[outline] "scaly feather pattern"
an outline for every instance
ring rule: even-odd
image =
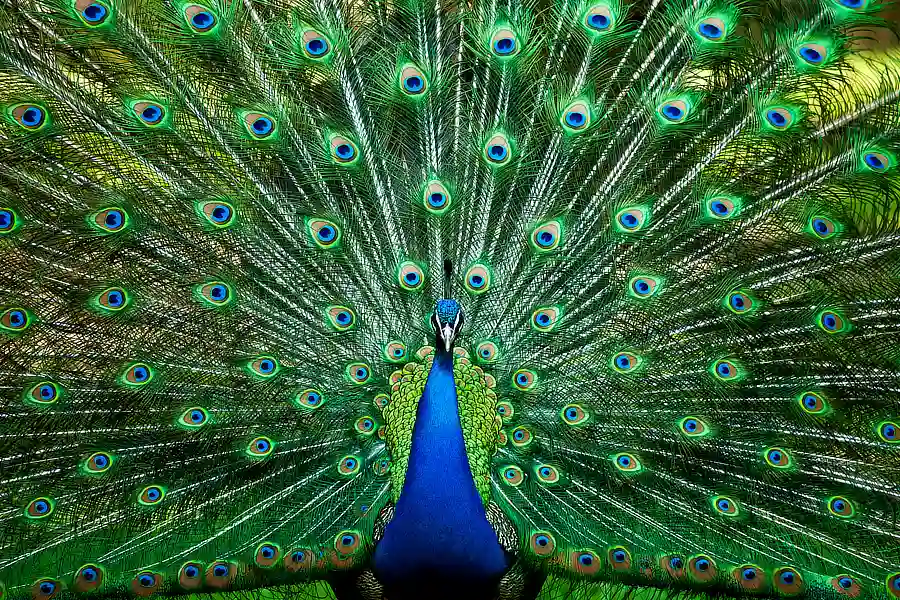
[[[872,49],[892,27],[881,0],[475,0],[375,0],[7,0],[0,16],[0,599],[171,595],[220,590],[255,590],[327,581],[340,598],[505,598],[611,597],[644,587],[660,598],[705,592],[729,597],[900,598],[900,193],[900,73]]]

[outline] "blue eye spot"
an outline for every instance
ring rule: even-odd
[[[524,373],[521,373],[517,375],[516,379],[518,384],[522,386],[524,386],[528,384],[529,380],[528,376]]]
[[[275,548],[269,545],[265,545],[260,549],[260,553],[263,558],[270,559],[274,557],[276,553]]]
[[[684,117],[684,111],[679,107],[673,104],[666,104],[663,108],[663,112],[665,116],[669,119],[673,121],[677,121]]]
[[[578,417],[578,413],[576,409],[574,408],[568,408],[565,413],[566,419],[571,421],[576,419]]]
[[[620,222],[625,228],[629,229],[633,229],[637,227],[639,223],[637,217],[630,213],[623,213],[620,217]]]
[[[49,503],[43,500],[38,500],[40,501],[35,502],[33,506],[34,510],[37,514],[43,514],[47,513],[50,507]]]
[[[252,127],[254,132],[258,135],[266,135],[272,132],[274,125],[271,119],[264,117],[260,117],[254,121]]]
[[[710,562],[706,559],[700,559],[695,562],[695,566],[697,570],[703,572],[708,570],[710,566]]]
[[[813,219],[813,227],[817,233],[824,236],[830,233],[828,225],[824,219],[818,218]]]
[[[729,377],[731,374],[731,368],[729,364],[722,362],[717,367],[717,371],[720,376],[725,377]]]
[[[414,271],[410,271],[405,274],[404,278],[409,285],[417,285],[420,279],[420,277],[418,273]]]
[[[98,3],[92,3],[85,8],[82,12],[82,15],[87,22],[92,23],[97,23],[102,21],[106,16],[108,11],[107,11],[106,7]]]
[[[190,420],[194,423],[201,423],[205,417],[203,412],[195,409],[191,411],[190,416]]]
[[[312,406],[316,405],[321,401],[321,397],[318,393],[314,392],[310,392],[307,396],[307,403]]]
[[[585,124],[586,120],[585,114],[577,111],[571,111],[566,114],[566,123],[573,128],[577,128],[581,127]]]
[[[108,228],[113,229],[117,229],[122,225],[123,221],[123,214],[118,210],[111,210],[107,212],[104,222]]]
[[[541,476],[545,477],[549,477],[551,473],[551,470],[547,467],[541,467],[540,472]]]
[[[268,451],[270,446],[269,442],[265,440],[258,440],[256,444],[256,447],[258,451],[262,453]]]
[[[275,366],[273,360],[265,359],[259,362],[259,370],[263,373],[271,373],[274,369]]]
[[[336,237],[336,232],[334,228],[330,226],[326,225],[320,228],[317,233],[319,240],[326,243],[331,241]]]
[[[489,147],[489,152],[490,156],[493,160],[500,161],[505,159],[508,153],[507,149],[503,145],[495,144]]]
[[[678,570],[682,569],[684,565],[683,561],[681,557],[672,557],[669,562],[670,568],[674,570]]]
[[[882,424],[880,431],[881,435],[885,440],[893,442],[897,440],[898,436],[897,428],[895,424],[890,422]]]
[[[91,582],[96,581],[98,573],[93,567],[89,567],[82,570],[81,573],[82,578],[86,581]]]
[[[223,285],[219,284],[212,287],[210,291],[212,298],[218,301],[222,301],[226,299],[228,295],[228,289]]]
[[[767,119],[771,125],[777,128],[782,128],[786,126],[788,122],[786,116],[781,112],[777,110],[771,109],[767,111],[766,116]]]
[[[110,291],[106,298],[108,303],[110,307],[116,308],[121,307],[124,301],[124,298],[121,292],[117,291]]]
[[[320,38],[313,38],[306,43],[305,47],[308,53],[313,56],[320,56],[328,50],[328,46],[324,39]]]
[[[684,422],[684,427],[687,431],[692,432],[696,431],[698,424],[696,420],[694,419],[688,419],[688,420]]]
[[[783,584],[788,585],[792,585],[796,579],[794,573],[790,571],[786,571],[781,574],[780,579]]]
[[[231,213],[231,209],[224,205],[217,205],[212,211],[212,215],[213,220],[217,223],[221,223],[226,222],[230,219]]]
[[[15,218],[12,212],[8,210],[4,209],[0,211],[0,231],[5,230],[11,229],[15,222]]]
[[[864,155],[864,159],[867,165],[874,170],[884,170],[887,166],[880,156],[875,153],[867,153]]]
[[[53,385],[47,384],[43,384],[39,389],[39,393],[42,399],[46,401],[52,400],[56,395],[56,389]]]
[[[216,21],[214,17],[209,11],[200,11],[192,17],[191,22],[198,30],[206,30],[212,27]]]
[[[579,555],[579,562],[582,566],[589,567],[593,565],[594,561],[593,555],[586,553]]]
[[[153,586],[155,582],[155,578],[150,574],[145,573],[138,576],[138,581],[139,585],[143,587],[148,588]]]
[[[221,564],[217,564],[213,569],[213,575],[217,577],[225,577],[228,573],[229,570],[227,566]]]
[[[161,108],[155,105],[148,105],[140,114],[143,120],[149,123],[154,123],[160,120],[162,112]]]
[[[497,39],[494,43],[494,48],[497,54],[503,55],[507,55],[511,53],[515,50],[515,40],[509,37],[504,37]]]
[[[525,434],[523,430],[516,430],[514,434],[514,439],[518,441],[522,441],[525,437]]]
[[[199,574],[199,570],[195,565],[190,565],[185,568],[184,573],[188,578],[196,578]]]
[[[148,489],[146,495],[149,500],[152,501],[158,500],[162,494],[158,488],[153,487]]]
[[[627,455],[623,455],[618,458],[618,463],[621,467],[626,468],[628,468],[631,464],[631,459]]]
[[[645,294],[650,291],[649,290],[649,284],[645,281],[641,280],[636,283],[636,288],[640,294],[641,293]]]
[[[368,372],[367,373],[367,369],[361,367],[356,370],[356,376],[361,379],[366,377]]]
[[[625,561],[627,556],[623,550],[616,550],[612,555],[614,562],[621,563]]]
[[[799,54],[804,60],[812,64],[819,64],[824,60],[824,56],[820,50],[809,45],[805,45],[800,48]]]
[[[106,455],[98,454],[93,457],[93,462],[97,469],[102,469],[106,468],[109,464],[109,460]]]
[[[539,244],[543,246],[551,246],[554,240],[554,237],[552,233],[547,231],[539,233],[538,240]]]
[[[56,589],[56,585],[51,582],[45,581],[40,584],[39,588],[42,594],[49,595],[53,593]]]
[[[698,31],[702,36],[711,40],[717,40],[723,37],[723,31],[716,25],[708,22],[704,22],[698,27]]]
[[[336,319],[340,324],[345,325],[351,321],[351,315],[346,311],[342,311],[337,314]]]
[[[355,543],[355,539],[353,536],[349,535],[344,535],[341,539],[341,544],[344,546],[351,546]]]
[[[447,197],[443,194],[438,192],[434,192],[429,195],[429,204],[433,207],[438,208],[444,205]]]
[[[291,556],[291,560],[296,563],[299,563],[304,561],[305,557],[305,553],[302,551],[295,551]]]
[[[139,366],[133,369],[133,377],[136,382],[143,382],[147,380],[149,373],[145,367]]]
[[[484,283],[484,279],[481,275],[473,274],[470,278],[470,283],[473,287],[478,288],[482,287]]]
[[[838,583],[841,588],[845,589],[849,589],[853,584],[853,580],[849,577],[844,576],[844,577],[839,578]]]
[[[537,546],[543,547],[547,547],[550,543],[550,539],[545,535],[539,535],[534,539]]]
[[[716,214],[724,216],[728,214],[729,210],[727,206],[723,202],[719,201],[714,201],[710,204],[712,209]]]
[[[725,499],[721,499],[717,501],[717,505],[718,509],[724,512],[726,512],[730,510],[731,505],[729,501]]]
[[[424,86],[424,82],[422,78],[418,76],[409,76],[404,81],[404,86],[406,90],[412,93],[416,93],[421,91]]]
[[[33,106],[28,108],[22,113],[21,122],[28,127],[34,127],[40,125],[44,118],[43,110]]]
[[[338,157],[342,159],[347,160],[351,159],[354,155],[354,151],[352,146],[348,144],[340,144],[336,147],[335,151]]]
[[[742,571],[742,579],[749,581],[755,579],[757,574],[755,569],[751,568],[747,568]]]
[[[607,29],[610,25],[610,19],[605,15],[599,14],[595,14],[590,16],[589,21],[590,25],[594,28],[599,30],[603,30]]]

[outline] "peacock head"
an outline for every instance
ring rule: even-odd
[[[444,350],[449,353],[454,342],[461,330],[464,322],[464,316],[462,308],[456,300],[450,299],[442,299],[437,301],[434,312],[431,319],[431,324],[435,331],[438,343],[443,342]]]

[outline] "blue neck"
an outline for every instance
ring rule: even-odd
[[[423,395],[419,402],[413,434],[411,454],[403,488],[395,507],[395,516],[386,528],[384,537],[376,547],[374,559],[376,573],[383,582],[407,583],[429,573],[446,579],[498,580],[507,567],[506,557],[495,532],[486,519],[483,501],[475,486],[469,465],[459,419],[456,389],[453,373],[453,355],[439,350],[430,370]]]

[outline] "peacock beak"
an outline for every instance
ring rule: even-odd
[[[446,352],[450,352],[452,348],[453,343],[455,336],[454,330],[452,326],[448,324],[443,327],[441,331],[441,337],[444,343]]]

